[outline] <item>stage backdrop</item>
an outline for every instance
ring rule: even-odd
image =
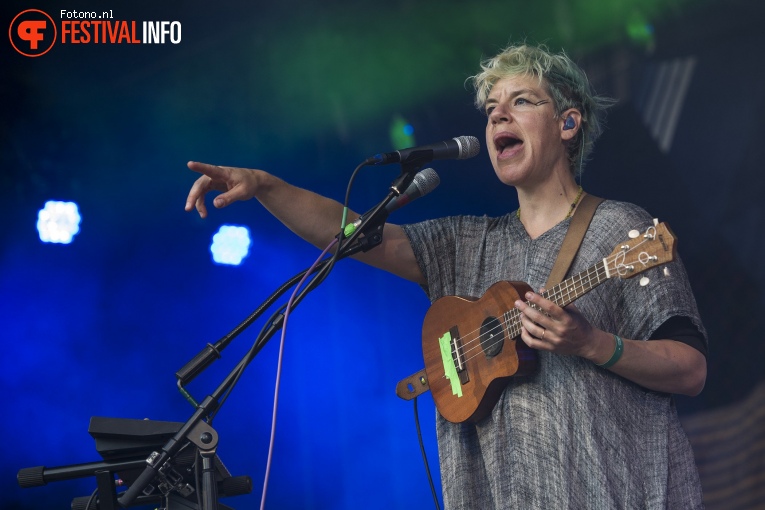
[[[73,498],[91,494],[96,479],[87,477],[21,490],[15,473],[31,466],[62,467],[101,460],[87,429],[92,416],[185,422],[194,410],[177,389],[174,373],[205,346],[226,335],[287,280],[313,263],[320,251],[295,238],[254,201],[211,211],[207,220],[182,210],[195,175],[184,166],[189,160],[266,169],[294,183],[342,201],[354,166],[375,153],[467,135],[483,138],[484,115],[474,110],[467,80],[481,59],[522,38],[564,48],[585,67],[600,92],[619,100],[581,182],[594,195],[635,202],[673,226],[710,338],[708,383],[701,397],[676,399],[695,449],[709,508],[765,508],[763,348],[756,321],[762,316],[765,270],[758,260],[763,248],[764,71],[760,62],[765,46],[760,27],[765,12],[757,0],[714,1],[466,2],[248,2],[83,2],[39,5],[16,0],[1,7],[10,38],[2,46],[0,181],[5,220],[0,231],[0,383],[6,403],[0,509],[67,508]],[[417,439],[412,403],[396,398],[395,383],[422,367],[419,330],[428,302],[421,288],[347,259],[291,314],[286,330],[274,454],[267,509],[431,508],[433,503]],[[215,418],[221,460],[232,474],[252,476],[253,494],[223,500],[235,509],[258,507],[266,466],[280,340],[278,334],[258,353]],[[497,183],[484,149],[471,161],[434,162],[442,183],[433,193],[392,214],[391,221],[403,223],[449,214],[504,214],[518,206],[513,192]],[[211,393],[250,348],[270,312],[234,340],[217,361],[187,388],[198,401]],[[71,244],[42,243],[35,225],[47,200],[76,202],[81,221]],[[394,165],[362,169],[351,192],[350,207],[363,212],[381,200],[400,169]],[[249,254],[238,266],[213,263],[210,245],[223,224],[248,228]],[[432,400],[427,393],[418,400],[424,443],[436,487],[440,489]],[[36,29],[18,29],[23,19],[56,25],[55,44],[43,55],[29,56]],[[53,34],[41,30],[38,55]]]

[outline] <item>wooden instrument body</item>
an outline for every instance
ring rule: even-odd
[[[451,422],[478,421],[487,415],[497,402],[510,377],[530,374],[537,369],[537,354],[518,337],[511,338],[508,325],[502,318],[507,311],[516,309],[514,303],[531,288],[525,283],[501,281],[491,286],[481,298],[469,298],[454,296],[446,296],[436,301],[427,312],[423,325],[423,355],[430,388],[438,410],[444,418]],[[462,397],[454,396],[451,381],[446,378],[438,339],[450,330],[464,349],[467,382],[461,384]],[[480,335],[481,328],[491,319],[497,319],[501,329],[491,337]],[[486,354],[497,351],[495,355]]]
[[[423,354],[427,378],[437,409],[446,420],[456,423],[467,421],[475,422],[488,415],[498,400],[510,377],[528,375],[537,368],[537,353],[526,345],[520,338],[522,327],[519,313],[514,303],[532,289],[525,283],[501,281],[491,286],[481,298],[446,296],[433,303],[424,320],[422,332]],[[675,236],[666,224],[654,219],[654,225],[647,228],[643,234],[635,230],[628,232],[629,239],[617,245],[609,255],[591,267],[572,276],[542,293],[544,297],[562,308],[611,278],[632,278],[648,269],[660,266],[674,260],[676,253]],[[639,285],[649,285],[649,277],[642,277]]]

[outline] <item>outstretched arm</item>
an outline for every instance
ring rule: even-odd
[[[193,185],[186,200],[185,211],[192,211],[195,207],[203,219],[208,213],[204,197],[211,191],[221,191],[213,200],[215,208],[222,208],[236,201],[255,198],[272,214],[293,232],[316,247],[323,249],[329,244],[340,229],[343,208],[340,203],[307,190],[292,185],[262,170],[249,169],[211,165],[197,162],[188,162],[188,168],[202,174]],[[424,280],[407,237],[398,225],[385,224],[382,244],[366,253],[357,254],[353,258],[421,284]],[[347,221],[352,223],[359,215],[349,210]]]

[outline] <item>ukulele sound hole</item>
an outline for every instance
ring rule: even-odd
[[[482,323],[480,331],[480,338],[482,349],[487,357],[492,357],[498,355],[502,350],[504,342],[504,335],[501,323],[496,317],[488,317]]]

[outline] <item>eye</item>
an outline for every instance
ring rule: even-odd
[[[492,113],[495,108],[495,105],[490,105],[485,108],[485,114],[488,116]]]
[[[515,106],[524,106],[528,105],[533,104],[532,102],[523,97],[517,97],[514,103]]]

